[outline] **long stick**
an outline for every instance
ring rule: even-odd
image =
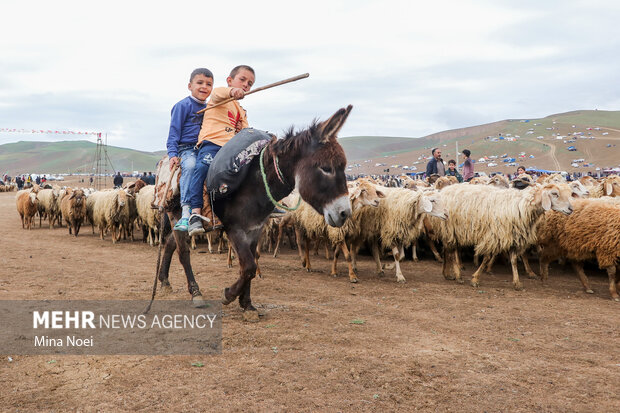
[[[264,86],[260,87],[245,93],[245,96],[264,90],[274,87],[302,79],[309,77],[309,72],[304,74],[293,77],[277,82]],[[215,105],[207,107],[195,113],[200,114],[208,110],[225,104],[235,100],[235,98],[231,97]]]

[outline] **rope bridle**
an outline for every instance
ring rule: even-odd
[[[286,206],[276,201],[270,191],[265,170],[263,157],[266,149],[269,145],[266,145],[261,151],[259,156],[260,162],[260,169],[262,178],[267,195],[269,199],[275,207],[288,211],[294,211],[298,209],[301,203],[301,196],[299,196],[298,202],[296,206],[292,208]],[[282,173],[279,167],[277,155],[274,155],[274,166],[277,176],[281,183],[285,185],[291,187],[285,181]]]

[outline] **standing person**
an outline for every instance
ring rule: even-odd
[[[154,185],[155,183],[155,176],[151,173],[153,172],[149,172],[148,174],[146,183],[149,185]]]
[[[441,150],[438,148],[433,148],[431,153],[433,157],[429,161],[426,168],[426,176],[428,179],[431,175],[436,174],[440,176],[445,176],[445,166],[441,157]]]
[[[113,184],[115,188],[119,188],[122,187],[123,182],[123,178],[121,175],[120,171],[118,171],[113,180]]]
[[[235,99],[206,112],[200,132],[197,147],[199,147],[196,166],[190,184],[190,200],[192,211],[188,227],[189,235],[201,233],[205,231],[202,224],[201,213],[204,206],[206,215],[210,220],[209,230],[221,228],[221,224],[213,212],[209,203],[205,206],[203,205],[203,187],[210,166],[214,158],[221,148],[241,130],[248,127],[247,114],[238,101],[249,92],[255,81],[255,72],[250,66],[242,65],[233,68],[226,80],[228,87],[215,88],[207,107],[211,107],[231,97]]]
[[[463,178],[456,168],[456,161],[452,159],[448,161],[448,169],[446,172],[446,176],[455,176],[460,184],[463,182]]]
[[[463,179],[465,182],[469,182],[474,176],[474,166],[473,162],[470,158],[471,153],[469,149],[464,149],[462,153],[463,153],[464,158],[463,171]]]
[[[195,149],[204,115],[195,113],[206,107],[206,100],[210,95],[213,88],[214,77],[212,72],[205,68],[198,68],[191,73],[188,88],[191,94],[173,106],[171,113],[171,118],[167,143],[167,151],[170,161],[170,170],[176,165],[181,166],[181,176],[179,182],[182,212],[182,218],[174,225],[174,230],[187,231],[189,217],[191,213],[190,202],[190,192],[189,188],[193,172],[196,165],[197,150]]]

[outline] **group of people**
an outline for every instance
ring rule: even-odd
[[[203,222],[205,217],[210,220],[208,230],[222,227],[209,204],[203,205],[203,187],[210,166],[221,147],[231,139],[241,130],[249,126],[246,112],[238,101],[249,92],[255,81],[255,72],[250,66],[242,65],[234,67],[226,79],[227,86],[214,88],[214,74],[207,68],[197,68],[191,73],[188,86],[190,95],[173,106],[171,113],[171,119],[167,143],[167,152],[169,157],[171,170],[178,165],[182,169],[179,184],[182,212],[181,219],[174,225],[174,230],[187,232],[192,235],[204,232]]]
[[[431,152],[432,157],[427,164],[426,169],[426,176],[429,177],[432,175],[445,176],[455,176],[459,182],[469,182],[474,176],[474,162],[470,159],[471,153],[469,149],[464,149],[462,153],[464,158],[463,169],[463,174],[461,175],[456,168],[457,164],[456,160],[452,159],[448,161],[448,169],[446,170],[441,154],[442,153],[440,148],[433,148]]]

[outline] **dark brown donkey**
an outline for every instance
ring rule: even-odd
[[[268,195],[262,177],[259,159],[262,155],[269,190],[275,200],[283,199],[296,187],[302,199],[324,216],[326,223],[332,226],[342,226],[351,213],[345,174],[346,157],[343,149],[337,141],[337,135],[352,109],[350,105],[345,109],[340,109],[329,120],[319,123],[315,121],[308,129],[295,134],[291,128],[284,139],[271,141],[264,152],[254,158],[250,164],[247,176],[235,193],[229,198],[215,202],[214,211],[220,219],[239,258],[240,272],[238,280],[229,287],[225,288],[222,300],[224,304],[231,304],[238,296],[240,305],[244,311],[244,320],[258,321],[258,313],[251,300],[251,282],[256,274],[255,252],[259,236],[266,220],[275,207]],[[171,226],[182,216],[178,201],[168,212],[166,222],[162,222],[165,239],[165,247],[158,278],[163,289],[170,289],[168,274],[173,251],[178,248],[179,257],[187,278],[189,291],[195,306],[204,305],[201,293],[194,277],[190,261],[190,251],[187,244],[187,233],[171,231]],[[281,172],[281,179],[276,170],[276,159]]]

